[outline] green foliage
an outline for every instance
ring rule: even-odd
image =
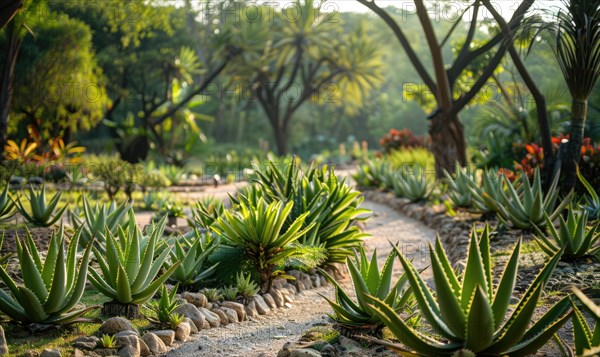
[[[222,300],[223,296],[222,292],[217,288],[205,288],[200,291],[205,295],[209,302],[218,302]]]
[[[8,219],[14,215],[17,212],[14,210],[15,206],[14,202],[9,195],[9,186],[7,183],[0,195],[0,221]]]
[[[421,314],[428,322],[435,334],[431,335],[416,330],[407,325],[386,302],[372,296],[368,298],[372,309],[404,346],[384,341],[377,341],[399,351],[410,352],[426,356],[448,356],[467,352],[476,355],[500,355],[523,356],[531,354],[544,345],[571,316],[569,297],[565,298],[553,306],[534,324],[530,324],[544,287],[561,255],[556,254],[546,264],[528,288],[508,317],[507,315],[517,276],[521,242],[517,244],[511,255],[497,286],[494,288],[490,252],[489,230],[486,226],[479,238],[474,229],[469,244],[466,266],[462,276],[458,276],[451,266],[439,239],[430,248],[431,265],[436,294],[433,293],[411,263],[402,254],[397,247],[394,247],[406,272]]]
[[[114,199],[117,193],[123,190],[130,200],[136,184],[139,180],[139,177],[143,175],[143,168],[139,165],[134,165],[122,160],[115,156],[102,155],[89,158],[89,162],[87,166],[91,175],[96,179],[102,181],[105,190],[111,200]]]
[[[584,197],[582,208],[588,211],[590,220],[596,220],[600,219],[600,197],[596,192],[594,188],[585,178],[581,173],[578,167],[577,170],[577,174],[580,181],[585,188],[588,194]]]
[[[195,234],[190,240],[183,236],[174,241],[174,249],[170,253],[170,262],[167,264],[173,264],[176,262],[182,262],[170,277],[168,281],[180,283],[184,288],[195,285],[212,275],[216,269],[219,263],[207,267],[207,258],[217,247],[219,243],[218,240],[213,240],[207,235]]]
[[[426,178],[426,174],[423,169],[417,166],[409,170],[403,170],[396,174],[393,183],[393,190],[397,197],[407,198],[412,202],[416,202],[426,200],[432,192],[434,187]]]
[[[571,192],[557,204],[558,194],[559,196],[558,183],[559,174],[555,176],[554,180],[546,193],[543,192],[541,181],[539,168],[536,168],[532,183],[523,171],[517,177],[514,183],[507,179],[505,175],[502,178],[506,185],[507,191],[502,193],[501,200],[497,200],[484,193],[483,196],[488,202],[494,206],[500,220],[504,223],[510,226],[522,229],[531,229],[536,226],[541,227],[546,224],[546,215],[552,221],[556,218],[568,203],[573,193]]]
[[[179,325],[185,320],[185,316],[181,314],[177,313],[173,314],[172,313],[169,317],[169,326],[172,330],[176,330]]]
[[[269,292],[272,284],[272,275],[276,266],[283,264],[287,260],[301,253],[294,244],[313,225],[301,229],[308,212],[302,214],[283,232],[283,227],[289,214],[290,214],[294,204],[290,202],[284,205],[283,202],[275,202],[268,205],[261,197],[256,204],[239,202],[239,211],[225,211],[211,227],[217,234],[223,237],[223,243],[243,250],[252,263],[254,270],[260,274],[262,292]]]
[[[255,296],[260,290],[258,286],[252,279],[250,274],[247,275],[242,272],[239,272],[236,277],[235,287],[236,287],[238,295],[247,300]]]
[[[110,232],[106,232],[104,239],[106,243],[103,254],[99,249],[94,248],[94,254],[101,270],[90,269],[90,280],[101,293],[122,304],[142,304],[148,301],[179,266],[182,262],[175,262],[161,275],[157,277],[159,271],[169,254],[170,248],[161,248],[159,239],[161,239],[165,226],[165,218],[153,229],[148,238],[145,240],[135,222],[130,223],[128,230],[119,229],[118,235],[114,235]]]
[[[151,319],[152,322],[161,324],[165,325],[170,324],[173,314],[174,310],[183,304],[175,297],[176,293],[177,295],[178,285],[176,285],[169,291],[165,285],[161,285],[159,295],[161,296],[157,299],[151,300],[147,303],[147,307],[152,311],[154,315]]]
[[[88,200],[86,195],[82,195],[83,199],[83,210],[84,216],[81,218],[74,214],[70,215],[72,226],[76,229],[81,229],[81,234],[80,245],[84,248],[94,237],[101,248],[104,243],[102,239],[106,235],[106,231],[110,231],[112,234],[116,234],[125,215],[131,208],[131,204],[124,202],[117,206],[115,201],[111,201],[110,205],[102,204],[97,204],[93,207]],[[129,214],[133,215],[133,211]]]
[[[221,290],[223,297],[226,301],[235,301],[238,295],[239,289],[235,286],[229,286],[221,289]]]
[[[192,211],[195,226],[203,228],[208,230],[213,223],[222,215],[225,209],[222,200],[217,199],[213,198],[210,198],[203,201],[198,201]]]
[[[82,315],[97,306],[73,310],[80,300],[84,292],[92,243],[88,244],[81,258],[77,259],[77,248],[81,230],[77,230],[65,250],[66,238],[62,224],[58,230],[53,231],[46,256],[43,261],[28,230],[25,240],[16,239],[20,269],[22,273],[23,285],[18,285],[7,273],[4,267],[0,266],[0,278],[9,291],[0,290],[0,310],[12,320],[24,324],[36,323],[43,324],[66,324],[83,321]]]
[[[471,187],[476,186],[477,179],[475,170],[472,170],[470,166],[463,168],[457,163],[455,169],[454,175],[452,175],[445,170],[446,181],[448,185],[448,194],[455,207],[470,208],[473,204],[473,195]]]
[[[560,225],[558,231],[555,227],[552,221],[546,216],[546,227],[549,233],[548,235],[544,234],[540,229],[536,227],[538,234],[535,238],[538,245],[545,253],[551,256],[558,252],[562,252],[562,260],[573,260],[589,255],[593,256],[600,251],[600,232],[597,232],[600,222],[599,222],[588,229],[587,225],[588,219],[588,211],[578,212],[571,207],[567,209],[566,219],[561,215],[559,215]]]
[[[149,210],[158,210],[162,207],[166,205],[172,199],[171,194],[167,191],[160,192],[154,191],[151,191],[144,193],[143,198],[144,209]]]
[[[59,209],[57,209],[58,204],[62,195],[62,192],[58,192],[47,202],[45,187],[43,185],[40,191],[35,191],[31,185],[29,188],[29,195],[25,195],[28,200],[31,212],[29,213],[25,208],[21,201],[21,197],[18,198],[17,205],[19,211],[27,221],[36,226],[45,227],[49,227],[58,221],[62,216],[67,207],[67,205]]]
[[[573,323],[573,331],[575,346],[575,352],[577,356],[586,356],[590,357],[600,353],[600,307],[592,302],[585,294],[576,288],[572,288],[575,296],[583,305],[586,310],[590,313],[595,321],[595,324],[593,329],[589,326],[578,307],[573,303],[574,314],[572,319]]]
[[[504,179],[498,174],[496,170],[490,169],[483,169],[480,186],[477,181],[469,182],[472,199],[473,209],[478,212],[483,213],[497,213],[497,207],[496,202],[502,202],[505,190]]]
[[[4,267],[6,269],[7,264],[9,260],[12,256],[12,253],[6,253],[8,254],[0,255],[0,266]],[[0,249],[1,249],[4,242],[5,232],[3,231],[1,236],[0,239]]]
[[[106,334],[103,334],[100,338],[99,345],[103,348],[116,348],[117,346],[115,336]]]
[[[379,270],[376,250],[369,260],[365,253],[364,248],[360,247],[358,253],[354,251],[354,259],[348,258],[346,263],[352,279],[356,297],[353,301],[335,279],[324,271],[320,271],[326,279],[335,286],[335,301],[324,297],[334,310],[333,319],[341,324],[358,326],[375,325],[382,327],[383,323],[368,304],[366,294],[374,296],[386,302],[396,313],[400,313],[406,306],[410,296],[410,290],[404,289],[408,279],[404,273],[394,284],[392,280],[394,261],[396,254],[393,250],[387,258],[381,271]]]
[[[174,185],[176,185],[180,183],[183,177],[184,171],[183,169],[174,165],[163,165],[165,166],[160,166],[160,172]]]

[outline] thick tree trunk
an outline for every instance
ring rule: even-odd
[[[287,130],[278,125],[273,127],[274,134],[277,153],[279,156],[283,156],[288,154],[288,139]]]
[[[466,153],[466,140],[464,134],[464,129],[457,116],[448,116],[441,111],[433,117],[430,129],[431,143],[431,150],[434,154],[436,167],[436,175],[439,179],[444,177],[444,170],[452,173],[457,162],[462,166],[465,166],[467,162]]]
[[[577,99],[574,98],[572,104],[571,125],[569,142],[567,144],[567,149],[565,153],[565,157],[562,160],[562,168],[564,175],[564,179],[562,187],[562,191],[566,193],[573,189],[576,185],[576,167],[579,163],[584,132],[585,122],[587,115],[587,100]]]
[[[13,94],[14,71],[19,51],[21,45],[21,41],[15,33],[13,29],[9,34],[10,41],[6,50],[4,66],[3,64],[0,86],[0,162],[2,159],[7,138],[8,121]]]

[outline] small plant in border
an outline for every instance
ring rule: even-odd
[[[31,213],[28,212],[23,205],[20,196],[17,200],[17,205],[20,212],[26,220],[36,226],[43,227],[48,227],[53,225],[61,218],[63,213],[67,209],[67,205],[59,209],[56,209],[63,192],[59,192],[54,195],[47,205],[45,186],[42,186],[40,191],[36,192],[33,188],[33,186],[29,186],[29,193],[26,197],[30,204]]]
[[[151,300],[147,303],[147,307],[154,313],[154,316],[149,318],[151,322],[159,324],[166,325],[170,324],[170,319],[173,314],[175,309],[182,305],[175,296],[177,294],[178,286],[179,285],[175,285],[170,292],[165,285],[162,285],[159,293],[160,297],[155,300]]]

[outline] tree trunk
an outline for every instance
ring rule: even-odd
[[[287,133],[285,129],[280,127],[281,126],[277,126],[273,128],[274,132],[276,146],[277,154],[280,156],[284,156],[288,154],[288,142]]]
[[[444,178],[444,170],[452,173],[457,162],[462,166],[465,166],[467,162],[466,153],[466,141],[464,135],[464,129],[457,115],[448,117],[443,111],[441,111],[433,117],[430,129],[431,143],[431,150],[435,156],[436,174],[437,178]]]
[[[3,155],[7,139],[8,122],[13,93],[14,72],[19,50],[21,45],[21,41],[18,36],[14,33],[14,28],[9,31],[9,44],[5,56],[5,60],[2,72],[0,87],[0,162]]]
[[[587,99],[575,99],[574,97],[572,104],[571,123],[570,136],[564,158],[562,160],[562,168],[564,175],[564,181],[562,187],[563,193],[567,193],[576,187],[576,167],[579,163],[584,132],[585,122],[587,115]]]

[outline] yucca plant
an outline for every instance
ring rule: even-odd
[[[58,204],[62,195],[62,192],[58,192],[47,202],[45,186],[42,186],[40,191],[35,191],[31,185],[29,188],[29,193],[26,197],[30,205],[31,212],[27,211],[21,201],[21,196],[17,200],[17,208],[26,220],[36,226],[43,227],[48,227],[53,225],[61,218],[63,213],[67,209],[67,205],[59,209],[57,209]]]
[[[474,211],[486,214],[498,212],[496,202],[502,202],[503,196],[504,196],[505,186],[503,178],[498,174],[496,170],[490,169],[485,169],[482,171],[481,182],[481,186],[476,182],[478,181],[468,182],[472,194],[471,198]]]
[[[90,282],[102,293],[113,300],[104,304],[103,313],[110,316],[119,315],[125,313],[131,317],[136,317],[140,314],[137,305],[146,303],[179,266],[182,262],[175,262],[157,278],[158,273],[169,254],[170,248],[159,248],[159,241],[165,226],[164,218],[159,224],[157,229],[153,229],[146,243],[142,242],[142,232],[138,229],[119,229],[117,236],[108,231],[104,239],[106,243],[104,254],[94,247],[93,251],[100,268],[99,272],[93,269],[90,270]],[[161,253],[156,256],[155,251],[162,249]]]
[[[173,314],[174,310],[183,304],[175,297],[176,293],[177,295],[178,285],[176,285],[169,291],[165,285],[161,285],[159,295],[160,295],[159,299],[151,300],[147,303],[147,308],[153,312],[154,316],[149,317],[150,321],[157,324],[166,325],[170,324],[170,319]]]
[[[546,216],[546,227],[548,231],[548,235],[544,234],[541,229],[536,227],[537,234],[535,237],[536,242],[545,253],[551,256],[562,250],[562,260],[568,261],[581,258],[587,255],[593,256],[600,251],[600,232],[596,232],[600,222],[587,229],[588,215],[587,211],[580,212],[576,211],[569,207],[566,220],[563,216],[559,216],[559,227],[558,231],[551,220]]]
[[[14,201],[10,198],[9,193],[9,185],[7,184],[2,191],[0,195],[0,221],[5,220],[13,216],[17,212],[13,209],[15,208]]]
[[[416,168],[413,172],[400,173],[396,175],[393,184],[393,190],[397,197],[407,198],[412,202],[416,202],[426,200],[433,190],[433,185],[427,181],[424,171]]]
[[[596,220],[600,219],[600,197],[592,186],[585,178],[577,167],[577,175],[580,181],[585,188],[588,193],[583,200],[582,208],[588,211],[588,218],[592,220]]]
[[[478,186],[477,181],[476,172],[469,167],[463,168],[457,163],[455,168],[454,175],[453,175],[446,171],[444,172],[448,186],[448,195],[454,206],[464,208],[470,208],[472,205],[472,198],[473,194],[471,190],[471,186]]]
[[[17,285],[9,276],[4,268],[0,264],[0,278],[7,288],[8,292],[0,288],[0,310],[11,319],[22,324],[67,324],[90,320],[81,318],[83,314],[100,306],[95,306],[73,310],[80,300],[85,288],[92,243],[88,244],[81,258],[77,259],[77,248],[81,230],[76,231],[65,250],[65,246],[67,239],[62,224],[58,230],[53,231],[45,260],[41,257],[28,230],[24,241],[16,240],[17,252],[20,268],[22,272],[23,285]]]
[[[426,356],[472,355],[523,356],[533,353],[547,342],[554,334],[572,316],[568,296],[555,304],[536,322],[531,324],[535,309],[547,281],[560,258],[560,254],[556,254],[545,265],[506,319],[516,282],[521,245],[520,240],[512,253],[497,286],[494,287],[490,251],[489,229],[487,225],[480,236],[473,230],[469,243],[465,272],[460,276],[453,270],[439,239],[429,247],[432,272],[436,290],[435,295],[414,267],[394,245],[396,251],[408,278],[421,313],[436,335],[431,335],[416,330],[407,325],[386,302],[373,296],[367,298],[375,315],[382,320],[403,345],[377,340],[377,342],[396,350]]]
[[[536,168],[534,173],[533,182],[531,182],[525,173],[521,172],[516,179],[514,183],[509,181],[506,176],[502,176],[508,190],[503,193],[500,201],[492,199],[492,204],[494,205],[499,218],[503,223],[509,226],[521,229],[532,229],[536,226],[541,227],[546,224],[546,215],[553,222],[557,217],[568,204],[573,193],[572,191],[557,204],[559,192],[558,187],[558,181],[559,175],[557,174],[547,192],[545,194],[542,187],[539,168]]]
[[[358,252],[354,251],[353,259],[349,257],[346,263],[351,276],[356,296],[354,301],[350,296],[338,283],[333,277],[323,270],[319,271],[335,288],[335,301],[323,296],[331,306],[334,312],[331,318],[343,326],[374,330],[376,334],[380,333],[384,323],[373,311],[366,296],[368,294],[376,297],[387,303],[398,314],[405,308],[410,296],[410,290],[405,288],[408,279],[404,273],[394,284],[392,280],[393,270],[396,254],[393,250],[388,256],[380,272],[378,265],[377,250],[374,251],[371,258],[367,258],[364,248],[360,247]]]
[[[215,271],[219,263],[207,267],[205,263],[208,257],[218,246],[218,241],[213,241],[202,235],[194,235],[192,239],[187,239],[184,235],[174,241],[174,249],[170,253],[170,261],[167,261],[167,266],[175,262],[182,262],[170,277],[169,281],[179,283],[184,289],[195,285],[211,276]]]
[[[301,215],[290,225],[284,233],[282,229],[293,207],[293,201],[286,204],[282,202],[274,202],[268,205],[261,197],[256,205],[249,205],[240,200],[239,211],[225,211],[211,227],[217,234],[223,237],[223,243],[237,248],[244,251],[246,256],[250,261],[255,271],[259,273],[261,292],[269,292],[271,288],[275,269],[279,265],[284,264],[286,260],[298,255],[302,252],[294,243],[307,231],[311,229],[313,225],[301,229],[308,212]]]
[[[100,247],[105,243],[101,240],[103,236],[97,233],[107,230],[117,235],[117,230],[125,214],[131,209],[131,204],[124,202],[118,206],[113,200],[109,205],[103,204],[98,204],[92,206],[85,195],[83,195],[83,219],[75,214],[70,214],[72,226],[76,229],[82,228],[82,234],[80,242],[80,246],[85,246],[92,238],[96,238],[96,242]]]

